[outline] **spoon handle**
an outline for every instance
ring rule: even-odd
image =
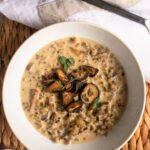
[[[113,4],[108,3],[102,0],[82,0],[88,3],[99,7],[103,9],[105,9],[111,12],[115,13],[119,15],[127,18],[131,20],[139,23],[143,25],[145,25],[145,18],[141,17],[130,12],[125,10],[125,9],[120,8],[120,7]]]

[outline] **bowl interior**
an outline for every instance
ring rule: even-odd
[[[144,84],[143,77],[138,64],[134,57],[128,48],[117,38],[112,34],[94,25],[78,22],[74,23],[73,22],[69,23],[62,23],[50,26],[43,29],[36,33],[23,43],[11,61],[5,76],[4,84],[3,89],[3,100],[4,110],[9,124],[13,131],[23,144],[30,149],[35,150],[45,150],[49,149],[58,150],[62,149],[71,150],[81,149],[84,150],[106,150],[115,149],[121,146],[133,133],[140,119],[144,109],[145,103],[145,88]],[[125,71],[126,76],[128,85],[128,102],[125,111],[123,115],[119,121],[108,134],[107,136],[98,138],[94,141],[84,144],[80,144],[76,145],[66,146],[58,144],[54,144],[48,139],[35,130],[26,118],[21,105],[20,88],[21,79],[25,68],[27,64],[30,60],[33,55],[41,48],[50,42],[66,36],[77,36],[89,38],[101,43],[109,48],[115,55],[118,59],[122,65]]]

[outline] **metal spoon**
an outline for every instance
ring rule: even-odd
[[[109,11],[117,14],[124,17],[136,22],[141,24],[145,26],[150,34],[150,20],[148,19],[146,19],[140,16],[134,14],[124,9],[120,8],[120,7],[106,2],[102,0],[82,0],[88,3],[99,7],[103,9],[105,9]]]

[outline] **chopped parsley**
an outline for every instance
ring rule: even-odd
[[[89,89],[88,92],[89,97],[90,96],[93,95],[93,90]]]
[[[61,81],[58,81],[59,86],[63,88],[64,87]]]
[[[71,57],[67,58],[64,56],[59,56],[58,58],[58,62],[62,65],[65,71],[67,71],[69,67],[73,66],[75,63],[75,62],[74,58]]]
[[[75,100],[73,101],[78,101],[79,100],[79,96],[77,94],[73,99]]]
[[[94,107],[92,108],[96,108],[100,103],[100,98],[98,96],[94,101],[92,106]]]

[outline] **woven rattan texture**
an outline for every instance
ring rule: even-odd
[[[26,148],[20,143],[12,132],[8,125],[3,111],[2,104],[2,84],[5,71],[11,58],[16,50],[24,40],[28,38],[31,34],[35,32],[35,30],[15,22],[9,20],[5,18],[1,28],[0,29],[0,148],[9,148],[17,150],[26,150]],[[125,150],[150,150],[150,84],[147,84],[147,101],[143,119],[139,127],[134,135],[130,140],[122,149]]]

